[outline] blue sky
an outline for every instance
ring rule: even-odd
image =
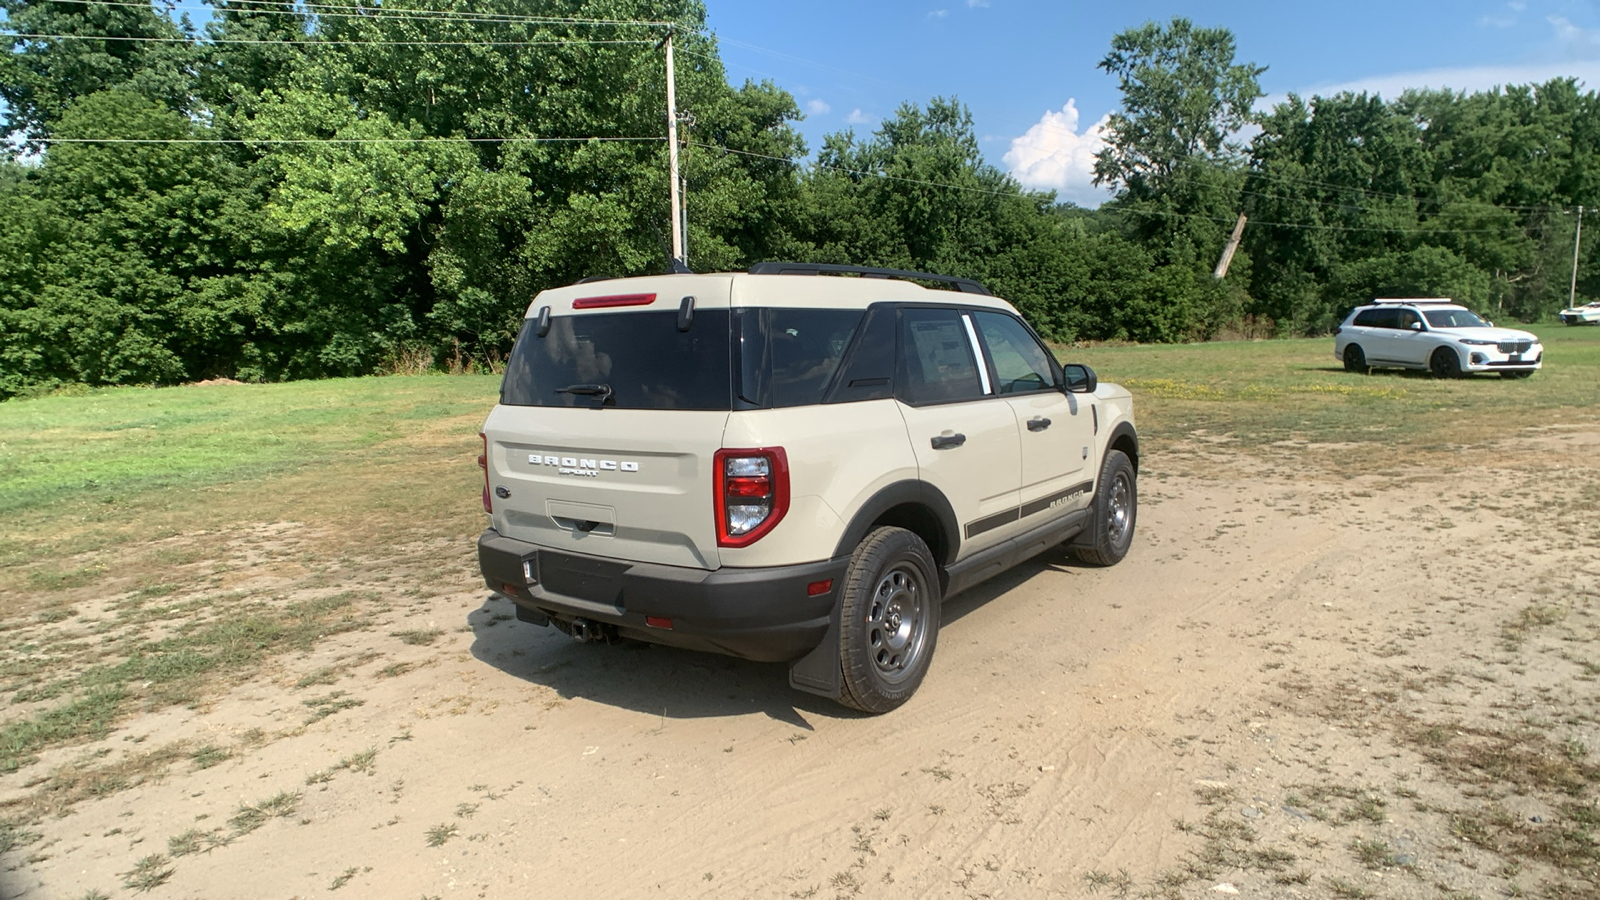
[[[1028,187],[1056,189],[1062,198],[1093,206],[1106,196],[1088,183],[1099,123],[1120,101],[1114,80],[1096,67],[1115,33],[1148,21],[1184,15],[1199,25],[1228,27],[1238,40],[1237,60],[1269,66],[1259,81],[1272,102],[1292,92],[1329,94],[1346,89],[1374,91],[1391,98],[1408,86],[1471,90],[1573,74],[1591,90],[1600,89],[1600,3],[1589,0],[1346,0],[1338,2],[1083,2],[1079,0],[812,0],[802,3],[761,0],[708,0],[710,25],[717,34],[730,82],[769,79],[793,94],[807,117],[799,126],[813,151],[826,133],[850,128],[867,135],[903,102],[954,95],[971,107],[987,161],[1011,172]]]

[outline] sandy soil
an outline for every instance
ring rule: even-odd
[[[0,801],[34,791],[51,767],[97,752],[110,761],[174,741],[211,742],[231,755],[203,770],[185,760],[137,786],[84,802],[36,827],[45,838],[4,858],[0,898],[134,897],[141,858],[164,854],[150,869],[150,898],[433,897],[708,897],[1451,896],[1592,890],[1593,882],[1476,841],[1463,813],[1494,809],[1506,834],[1532,834],[1561,820],[1560,802],[1589,795],[1467,763],[1476,756],[1430,751],[1519,735],[1587,770],[1597,746],[1593,605],[1600,594],[1600,519],[1591,469],[1600,433],[1555,428],[1526,441],[1453,453],[1446,467],[1397,465],[1376,456],[1366,476],[1318,475],[1314,448],[1270,448],[1267,456],[1231,452],[1225,440],[1156,449],[1145,461],[1136,545],[1122,565],[1098,571],[1053,553],[947,603],[934,670],[909,706],[874,719],[788,689],[784,668],[660,648],[579,646],[554,631],[518,623],[477,584],[470,536],[412,547],[415,564],[459,569],[458,587],[390,608],[373,628],[336,636],[204,709],[173,709],[124,722],[104,742],[57,752],[0,782]],[[191,851],[174,856],[168,841],[187,832]],[[305,674],[327,667],[325,683],[298,687]],[[314,528],[295,528],[282,539],[314,542]],[[334,712],[307,725],[315,698]],[[398,631],[443,632],[405,644]]]

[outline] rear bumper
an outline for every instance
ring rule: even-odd
[[[848,560],[842,559],[782,567],[701,569],[619,561],[546,549],[487,530],[478,539],[480,566],[487,585],[520,606],[568,623],[577,617],[614,626],[622,637],[770,662],[798,660],[817,645],[828,628]],[[808,585],[832,579],[830,589],[815,596],[808,594]],[[646,616],[672,620],[670,629],[646,624]]]

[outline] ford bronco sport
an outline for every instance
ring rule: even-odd
[[[886,712],[905,702],[922,682],[935,651],[942,600],[1064,542],[1087,564],[1114,565],[1127,553],[1136,526],[1138,446],[1129,393],[1080,365],[1061,366],[1011,306],[974,281],[924,273],[830,265],[763,263],[744,273],[678,274],[588,282],[542,292],[533,300],[505,371],[500,398],[483,427],[484,507],[491,524],[478,541],[481,570],[490,588],[515,603],[519,620],[556,627],[580,641],[632,639],[789,664],[791,685],[869,712]]]

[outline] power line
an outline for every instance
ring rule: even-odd
[[[377,6],[317,4],[307,6],[305,12],[280,9],[274,0],[230,0],[227,7],[171,5],[173,11],[202,12],[212,15],[228,12],[245,12],[257,15],[291,15],[302,19],[337,17],[372,20],[385,19],[409,19],[454,22],[482,22],[492,24],[549,24],[587,26],[617,26],[634,25],[651,27],[680,28],[688,27],[677,23],[646,20],[613,20],[570,17],[521,15],[508,13],[483,13],[468,11],[419,9],[392,10]],[[70,3],[88,6],[110,6],[149,9],[151,4],[121,0],[54,0],[59,3]],[[327,12],[327,10],[348,10],[353,12]]]
[[[891,175],[880,172],[827,164],[819,162],[810,162],[811,166],[840,172],[914,184],[1000,196],[1025,196],[1020,186],[1010,191],[951,184]],[[808,164],[790,157],[767,154],[689,141],[692,146],[750,157],[766,159],[788,163],[797,168]]]
[[[652,46],[657,42],[649,40],[600,39],[529,40],[513,41],[476,40],[468,41],[433,40],[327,40],[309,35],[304,40],[223,38],[219,39],[176,37],[46,34],[24,34],[12,33],[3,37],[30,40],[88,40],[169,43],[269,45],[318,46],[340,45],[405,46],[548,46],[571,45],[641,45]]]
[[[305,145],[314,144],[407,144],[430,143],[573,143],[600,142],[665,142],[665,136],[624,137],[612,136],[591,136],[587,137],[430,137],[408,138],[150,138],[47,138],[40,141],[46,144],[198,144],[221,145],[277,144]]]
[[[1522,230],[1518,228],[1483,229],[1393,228],[1378,226],[1365,227],[1330,225],[1319,223],[1274,222],[1252,220],[1253,225],[1315,230],[1453,234],[1498,233]],[[853,174],[936,187],[1002,196],[1026,196],[1020,187],[1011,191],[972,187],[890,175],[879,172],[813,162],[812,166]],[[1225,225],[1231,224],[1233,220],[1199,214],[1120,207],[1102,207],[1099,212],[1157,217],[1198,219]],[[792,158],[697,143],[699,147],[747,156],[787,162],[798,167],[805,164]]]

